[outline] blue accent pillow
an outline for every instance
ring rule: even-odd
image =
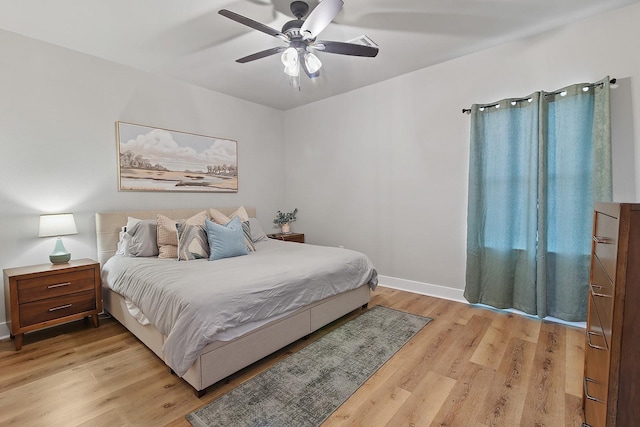
[[[244,255],[248,255],[241,219],[236,216],[225,226],[217,224],[207,219],[205,222],[210,250],[209,261]]]

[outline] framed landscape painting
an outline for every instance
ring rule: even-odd
[[[130,191],[212,192],[238,192],[238,182],[237,141],[122,122],[117,122],[118,166],[119,190]]]

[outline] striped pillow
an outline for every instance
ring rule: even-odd
[[[243,221],[242,223],[242,227],[244,236],[245,244],[246,245],[248,250],[251,251],[255,251],[256,249],[253,243],[252,237],[251,236],[251,232],[250,225],[249,221]]]
[[[178,223],[176,226],[178,237],[178,242],[177,253],[179,261],[184,260],[206,259],[209,258],[209,246],[207,237],[206,228],[204,225],[191,225]]]

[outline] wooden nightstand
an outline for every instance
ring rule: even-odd
[[[304,237],[304,233],[289,233],[285,234],[281,233],[277,233],[275,234],[269,234],[267,235],[269,238],[291,242],[305,243]]]
[[[15,337],[15,349],[20,350],[22,346],[24,333],[91,316],[94,328],[99,326],[98,314],[102,311],[100,268],[99,263],[90,259],[81,259],[62,264],[46,264],[4,269],[5,308],[7,324],[12,337]]]

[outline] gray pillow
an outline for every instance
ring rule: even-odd
[[[128,252],[129,256],[140,257],[151,257],[158,256],[159,252],[157,242],[157,222],[155,219],[151,220],[142,220],[130,217],[128,219],[126,231],[131,237],[128,244]]]
[[[261,241],[269,239],[268,238],[262,228],[257,218],[249,218],[248,222],[249,222],[251,234],[251,238],[254,243]]]

